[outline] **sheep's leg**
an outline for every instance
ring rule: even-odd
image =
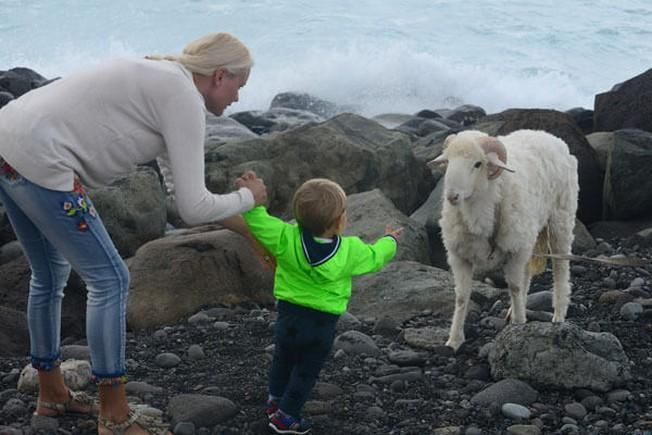
[[[526,319],[525,313],[524,288],[524,284],[526,281],[526,276],[527,256],[522,254],[516,254],[508,261],[504,268],[505,276],[510,293],[511,303],[511,323],[525,323]]]
[[[455,286],[455,307],[448,341],[445,344],[457,351],[465,340],[464,331],[464,325],[468,309],[472,285],[472,265],[469,263],[449,253],[449,262],[453,275]]]
[[[526,270],[524,278],[524,283],[522,287],[521,293],[523,301],[523,304],[524,316],[527,320],[527,299],[529,292],[531,281],[532,276],[528,273],[526,265]]]
[[[553,259],[552,262],[554,287],[553,300],[554,315],[553,316],[553,322],[564,322],[570,301],[571,290],[570,281],[570,266],[568,260]],[[559,221],[551,224],[550,239],[551,249],[554,254],[570,254],[573,237],[573,228],[568,224]]]

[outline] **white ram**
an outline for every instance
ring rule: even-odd
[[[546,259],[532,256],[541,250],[555,254],[570,254],[578,199],[577,161],[564,141],[544,131],[520,130],[505,136],[492,137],[480,131],[464,131],[447,137],[442,154],[429,164],[448,163],[444,179],[444,201],[440,226],[449,264],[454,277],[455,289],[455,309],[447,345],[457,350],[465,340],[464,329],[474,273],[502,269],[510,291],[512,323],[524,323],[526,319],[525,300],[529,290],[531,277],[545,270]],[[554,294],[553,298],[554,322],[565,321],[571,294],[569,260],[553,259]]]

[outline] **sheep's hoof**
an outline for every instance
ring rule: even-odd
[[[448,347],[452,348],[456,353],[458,349],[459,349],[464,342],[465,340],[463,339],[459,340],[455,340],[449,339],[446,343],[445,345]]]
[[[555,314],[554,316],[553,314],[552,322],[555,323],[560,323],[565,321],[565,318],[562,316]]]

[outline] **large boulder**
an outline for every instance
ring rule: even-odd
[[[425,310],[431,310],[436,317],[451,318],[455,302],[454,286],[451,274],[446,271],[419,263],[410,261],[396,261],[389,264],[382,270],[376,273],[354,278],[351,298],[349,304],[349,311],[357,316],[368,316],[377,318],[390,317],[400,323],[421,313]],[[472,300],[480,303],[489,305],[499,299],[501,291],[488,286],[480,282],[474,281],[473,286]],[[475,306],[475,302],[470,305]]]
[[[17,67],[6,71],[0,71],[0,91],[9,92],[15,99],[33,89],[42,85],[48,80],[36,72],[28,68]]]
[[[570,389],[583,388],[606,392],[630,379],[630,362],[617,338],[609,333],[598,333],[585,331],[571,323],[532,322],[525,324],[508,326],[497,335],[494,350],[490,352],[489,359],[492,374],[496,379],[515,378],[539,384]]]
[[[652,132],[652,68],[641,74],[615,86],[609,91],[596,95],[594,113],[594,131],[611,131],[628,128],[634,128],[646,130]]]
[[[206,226],[181,234],[149,242],[139,249],[129,263],[131,278],[127,311],[127,322],[132,329],[139,329],[172,324],[197,312],[205,305],[234,305],[244,303],[272,304],[272,272],[263,267],[244,238],[230,231],[217,229],[213,226]]]
[[[409,137],[399,132],[387,130],[375,122],[356,115],[342,114],[318,125],[305,125],[295,129],[260,139],[225,144],[215,147],[206,153],[206,180],[208,188],[216,192],[231,191],[234,179],[247,169],[253,169],[264,179],[268,189],[269,208],[272,213],[289,217],[291,200],[295,191],[305,180],[315,177],[326,177],[338,182],[348,194],[364,192],[378,187],[402,213],[408,214],[418,207],[434,186],[434,180],[425,163],[416,159],[411,149]]]
[[[137,249],[146,242],[163,236],[167,219],[167,210],[165,196],[157,174],[151,167],[141,167],[130,175],[117,181],[110,186],[103,187],[89,191],[89,195],[100,215],[117,249],[123,257],[128,257],[134,254]]]
[[[409,218],[395,208],[392,202],[384,196],[379,189],[374,190],[349,196],[347,207],[347,227],[344,235],[355,235],[360,237],[368,243],[372,242],[384,235],[385,225],[389,225],[394,229],[402,227],[403,231],[400,238],[396,255],[393,261],[404,260],[417,261],[426,264],[430,263],[429,254],[428,238],[424,226]]]
[[[7,307],[0,306],[0,357],[11,357],[16,356],[23,357],[27,355],[29,351],[29,334],[27,324],[26,316],[24,312],[15,310]]]
[[[652,217],[652,180],[649,176],[648,170],[652,165],[652,133],[637,129],[625,129],[612,132],[595,133],[587,137],[590,143],[596,150],[600,164],[604,166],[604,190],[603,195],[605,219],[622,220],[640,219]]]
[[[29,284],[31,273],[26,257],[22,256],[10,262],[0,266],[0,306],[8,307],[21,312],[26,312]],[[65,297],[62,304],[62,337],[72,337],[79,338],[85,336],[86,289],[85,284],[73,270],[64,291]]]
[[[270,109],[277,108],[284,108],[311,112],[323,118],[329,118],[342,111],[334,103],[318,98],[306,93],[284,92],[276,95],[273,99],[270,105]]]
[[[231,118],[248,128],[257,135],[262,135],[274,132],[279,132],[292,129],[302,125],[322,122],[324,118],[309,111],[277,107],[266,111],[252,111],[238,112],[230,115]]]
[[[491,115],[481,119],[474,125],[473,129],[481,130],[491,135],[505,135],[520,129],[544,130],[562,139],[568,144],[570,151],[578,160],[578,172],[580,189],[579,198],[578,217],[583,223],[587,224],[600,219],[602,212],[602,191],[603,177],[596,160],[595,152],[591,147],[573,118],[569,115],[558,111],[538,109],[511,109],[500,113]]]
[[[229,117],[219,116],[221,117],[209,114],[206,119],[206,148],[210,148],[212,144],[218,144],[226,142],[250,139],[256,138],[258,135],[245,126],[234,119]]]

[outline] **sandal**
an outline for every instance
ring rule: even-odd
[[[61,402],[37,401],[37,408],[43,408],[56,412],[48,417],[55,417],[67,414],[88,415],[95,416],[99,414],[99,409],[91,396],[83,392],[77,392],[70,390],[68,390],[69,399],[65,402]],[[77,410],[80,407],[86,407],[90,410],[86,412]],[[34,415],[43,416],[35,411],[34,410]]]
[[[124,435],[129,428],[136,424],[150,435],[169,435],[168,426],[159,419],[154,417],[143,414],[142,411],[138,410],[130,409],[128,417],[124,422],[118,423],[102,417],[98,417],[98,426],[100,425],[109,430],[112,435]]]

